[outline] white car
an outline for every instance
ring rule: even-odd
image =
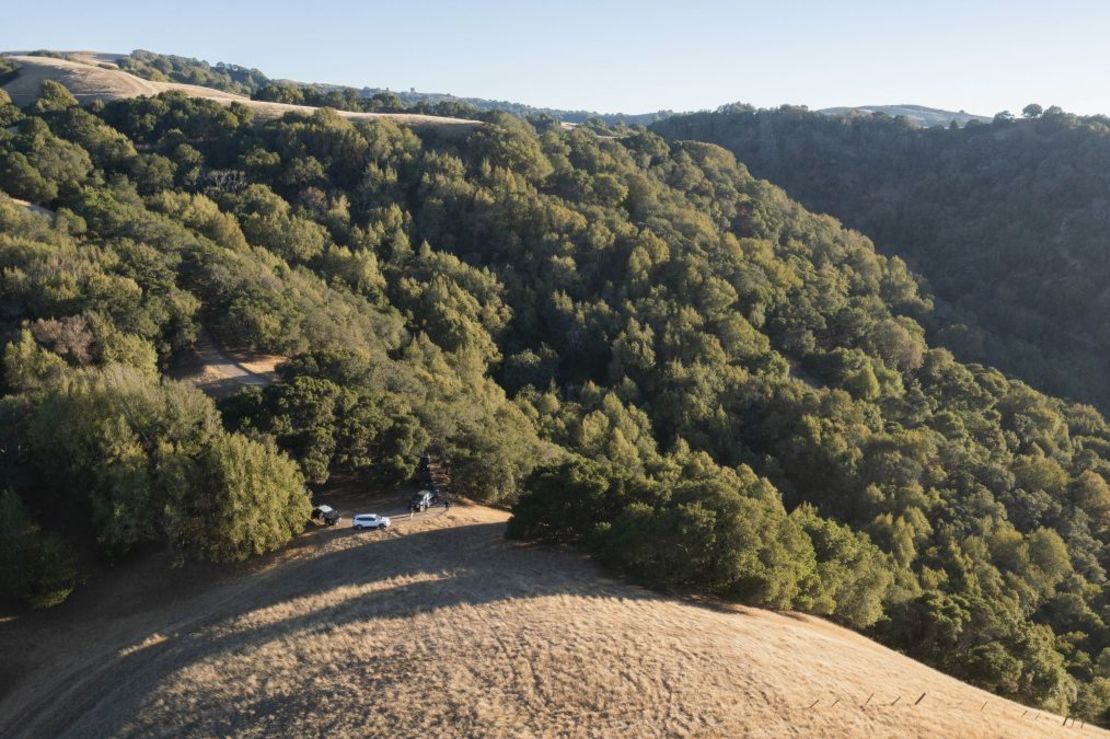
[[[391,526],[391,522],[390,518],[373,514],[357,514],[352,519],[352,527],[357,530],[370,529],[374,530],[387,529]]]

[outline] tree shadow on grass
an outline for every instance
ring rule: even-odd
[[[166,625],[150,630],[159,638],[142,641],[87,673],[61,678],[57,689],[0,723],[0,735],[116,734],[128,721],[138,716],[151,692],[168,676],[195,663],[233,653],[241,654],[279,638],[300,635],[308,638],[348,624],[383,619],[406,619],[436,610],[558,595],[575,595],[590,598],[663,599],[667,597],[598,576],[595,567],[573,553],[550,549],[506,545],[503,523],[485,523],[407,533],[361,534],[345,529],[316,532],[313,536],[365,536],[365,543],[277,565],[278,570],[251,572],[230,579],[223,587],[238,588],[234,595],[193,621],[182,620],[182,612],[165,613]],[[279,609],[296,599],[303,610],[284,616]],[[267,608],[275,608],[254,626],[249,621]],[[182,716],[182,723],[171,728],[186,731],[192,719]],[[319,604],[310,603],[313,596],[320,596]]]

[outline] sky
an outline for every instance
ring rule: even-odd
[[[126,52],[139,48],[255,67],[271,77],[510,100],[542,107],[628,113],[709,109],[737,100],[766,108],[786,103],[819,107],[909,103],[989,115],[1035,102],[1081,114],[1110,113],[1110,0],[962,0],[739,0],[514,2],[429,0],[344,2],[107,0],[100,3],[42,0],[6,3],[0,14],[0,50],[56,49]]]

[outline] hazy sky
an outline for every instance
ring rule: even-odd
[[[816,108],[837,105],[913,103],[986,114],[1008,109],[1017,112],[1031,100],[1079,113],[1110,113],[1110,0],[962,0],[764,0],[756,2],[718,0],[497,2],[486,0],[379,2],[188,0],[105,1],[35,0],[6,3],[0,14],[0,49],[91,49],[124,52],[141,48],[257,67],[270,76],[504,99],[542,106],[616,112],[702,109],[738,100],[765,107],[790,102]]]

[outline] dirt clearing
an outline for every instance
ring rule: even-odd
[[[267,386],[277,379],[276,366],[288,359],[284,356],[232,351],[221,347],[206,329],[201,328],[191,356],[184,359],[172,369],[171,376],[175,379],[191,383],[215,398],[227,397],[248,386]]]
[[[606,576],[579,553],[516,545],[503,540],[505,512],[461,504],[407,518],[403,494],[377,500],[355,494],[329,499],[345,516],[339,527],[312,531],[262,563],[240,568],[189,567],[167,572],[166,563],[153,556],[99,577],[58,610],[0,623],[0,645],[8,666],[0,706],[1,736],[304,736],[944,736],[1099,735],[1092,727],[1061,727],[1062,718],[1007,702],[956,681],[820,619],[744,608],[709,607],[657,594]],[[387,533],[353,533],[349,515],[362,511],[394,515],[395,527]]]

